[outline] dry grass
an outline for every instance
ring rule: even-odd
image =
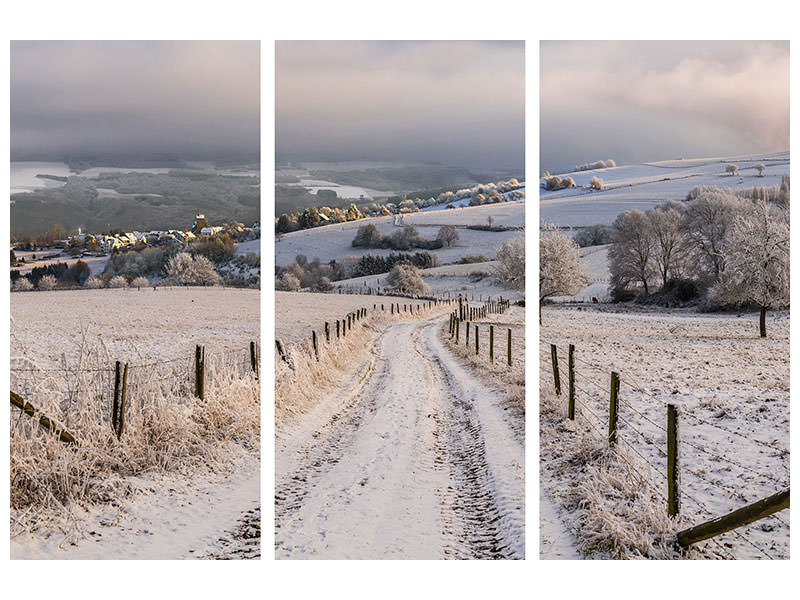
[[[319,360],[314,355],[311,339],[311,332],[307,331],[304,340],[285,349],[287,359],[285,363],[275,352],[275,425],[277,434],[285,431],[316,406],[327,395],[340,388],[348,376],[357,371],[369,353],[373,343],[390,321],[413,320],[427,317],[438,312],[445,314],[450,308],[446,304],[429,308],[421,307],[420,312],[392,314],[388,311],[389,303],[385,303],[386,311],[367,309],[366,316],[355,322],[345,336],[338,339],[332,327],[330,343],[326,343],[322,326],[317,329]]]
[[[458,343],[448,333],[448,320],[444,322],[442,335],[447,345],[453,353],[466,361],[479,376],[490,384],[506,391],[506,402],[517,417],[524,420],[525,412],[525,308],[512,307],[504,314],[490,314],[487,319],[470,323],[470,345],[466,344],[465,325],[461,325]],[[489,352],[489,325],[495,325],[494,362],[490,361]],[[507,361],[507,330],[512,329],[512,364],[509,368]],[[476,323],[479,328],[479,354],[475,353],[474,332]]]
[[[610,448],[601,433],[579,415],[574,422],[565,417],[565,401],[550,391],[542,391],[540,399],[540,462],[544,479],[550,479],[551,492],[570,516],[571,525],[579,542],[581,551],[588,555],[627,559],[634,558],[661,559],[705,558],[701,549],[681,550],[674,541],[680,524],[667,516],[664,492],[644,465],[620,444]]]
[[[205,400],[193,396],[194,373],[191,359],[131,368],[128,375],[124,434],[119,441],[112,430],[110,419],[114,385],[114,374],[108,354],[101,346],[90,349],[84,345],[78,367],[43,371],[31,366],[29,370],[12,370],[12,388],[44,414],[57,421],[77,439],[77,445],[66,445],[37,425],[37,421],[12,407],[10,439],[10,482],[12,515],[17,527],[31,531],[55,512],[69,511],[69,507],[100,503],[117,503],[133,490],[125,478],[149,472],[176,472],[193,475],[202,470],[223,471],[239,456],[258,451],[260,443],[260,402],[258,382],[250,370],[249,357],[243,352],[214,355],[209,347],[206,359]]]

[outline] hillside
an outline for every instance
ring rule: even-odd
[[[588,186],[592,177],[598,176],[604,182],[604,189],[599,191],[579,187],[553,191],[540,190],[540,223],[553,223],[563,227],[583,227],[596,224],[611,224],[619,213],[636,208],[645,210],[668,200],[683,200],[694,186],[715,186],[735,190],[743,190],[757,186],[780,185],[782,176],[790,172],[790,152],[782,152],[772,154],[694,159],[676,159],[642,164],[560,174],[561,177],[572,176],[577,186]],[[725,171],[727,164],[737,164],[740,175],[732,176]],[[766,166],[765,175],[760,178],[754,166],[761,163]]]

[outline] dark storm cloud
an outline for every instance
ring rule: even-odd
[[[89,154],[129,154],[172,153],[184,158],[213,158],[233,155],[256,157],[259,149],[260,77],[258,42],[11,42],[11,158],[34,158]]]
[[[524,44],[520,42],[277,42],[276,47],[276,153],[278,158],[342,160],[363,159],[437,162],[455,166],[520,168],[524,166]]]
[[[599,159],[614,158],[618,164],[680,157],[725,155],[789,150],[789,42],[664,42],[542,42],[540,56],[540,109],[541,163],[542,169],[565,170],[576,164]]]

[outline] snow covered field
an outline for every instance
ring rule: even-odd
[[[609,372],[618,371],[621,377],[619,434],[622,448],[629,449],[639,468],[665,495],[666,403],[675,403],[679,407],[682,502],[679,527],[688,527],[722,515],[788,487],[789,483],[789,311],[768,312],[766,340],[758,337],[758,314],[701,314],[685,310],[651,310],[627,306],[598,306],[580,307],[544,307],[540,339],[540,375],[543,388],[553,389],[549,344],[557,345],[562,368],[566,369],[567,345],[575,343],[578,424],[607,430]],[[723,558],[789,558],[789,513],[784,511],[721,537],[699,544]],[[564,483],[552,479],[544,482],[552,496],[565,492]],[[568,513],[564,517],[571,529],[579,528]],[[565,369],[562,374],[562,387],[566,383]]]
[[[540,222],[557,224],[562,227],[582,227],[597,224],[611,224],[620,212],[636,208],[644,210],[651,208],[667,200],[683,200],[694,186],[709,185],[735,190],[745,190],[754,186],[771,186],[781,184],[781,176],[790,172],[790,156],[788,151],[774,154],[698,159],[673,160],[570,173],[559,176],[572,176],[578,186],[588,186],[592,177],[596,176],[603,180],[604,190],[597,191],[578,187],[555,191],[540,190]],[[736,164],[739,168],[739,175],[733,176],[725,172],[727,164]],[[762,163],[766,166],[765,177],[759,177],[755,165]]]
[[[62,367],[62,357],[66,355],[68,365],[72,367],[82,345],[101,345],[114,360],[131,361],[166,360],[193,353],[196,344],[205,344],[209,351],[246,350],[251,340],[259,340],[260,330],[259,290],[210,287],[160,287],[154,292],[152,288],[83,290],[14,293],[10,294],[11,328],[11,366],[36,366],[40,368]]]
[[[66,445],[37,426],[36,421],[11,408],[12,558],[251,558],[260,556],[259,491],[260,387],[250,368],[249,343],[260,339],[258,290],[211,288],[145,288],[38,292],[11,294],[11,389],[74,436],[78,448]],[[111,423],[115,360],[130,364],[125,377],[124,431]],[[195,397],[193,360],[196,343],[207,347],[203,401]]]
[[[489,214],[495,219],[492,225],[499,226],[524,227],[525,222],[524,201],[512,202],[457,209],[406,214],[403,218],[405,225],[414,225],[423,238],[434,239],[441,225],[456,225],[459,237],[453,246],[430,251],[438,256],[442,264],[454,263],[467,254],[482,254],[491,259],[496,258],[496,249],[503,241],[523,234],[518,230],[495,232],[465,229],[465,225],[486,225]],[[298,254],[303,254],[310,260],[317,258],[324,262],[335,260],[339,261],[347,256],[388,255],[392,250],[382,249],[353,248],[351,244],[359,227],[373,223],[383,235],[390,235],[399,229],[394,223],[394,217],[377,217],[292,232],[277,238],[275,244],[276,265],[285,266],[291,263]]]

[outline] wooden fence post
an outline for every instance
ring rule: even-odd
[[[494,326],[490,324],[489,339],[489,349],[490,363],[494,364],[493,363],[494,349]]]
[[[574,345],[569,343],[568,354],[568,363],[569,393],[568,416],[569,420],[574,420],[575,416],[575,388],[574,365]]]
[[[112,425],[112,429],[116,434],[118,427],[119,403],[119,399],[121,384],[121,368],[120,361],[115,361],[115,368],[114,391],[113,399],[111,421]]]
[[[678,413],[676,405],[672,404],[667,404],[667,473],[668,495],[668,516],[673,517],[677,516],[680,510],[679,463],[678,426]]]
[[[128,364],[125,362],[123,373],[118,417],[117,422],[117,438],[120,439],[124,431],[125,419],[126,397],[127,384]]]
[[[64,429],[61,425],[47,417],[47,416],[39,412],[38,420],[39,426],[54,434],[58,435],[60,441],[69,444],[77,444],[74,436]],[[10,399],[11,405],[15,406],[21,410],[27,415],[32,418],[36,418],[37,409],[33,405],[26,401],[21,396],[10,390]]]
[[[326,343],[330,343],[330,332],[329,323],[325,321],[324,329],[326,341]]]
[[[457,344],[459,340],[460,326],[460,320],[456,318],[455,325],[455,340],[456,344]]]
[[[469,346],[470,329],[471,323],[467,320],[466,327],[465,346]]]
[[[713,537],[751,523],[757,520],[764,518],[789,507],[790,501],[790,491],[788,488],[780,492],[736,510],[728,514],[679,532],[677,536],[677,541],[680,545],[685,547],[697,542]]]
[[[507,334],[507,361],[509,368],[512,364],[512,360],[511,339],[511,328],[509,328]]]
[[[315,357],[317,362],[319,361],[319,357],[317,343],[317,338],[316,331],[312,329],[312,344]]]
[[[283,349],[282,345],[278,339],[275,340],[276,347],[280,357],[284,362],[288,364],[288,361]],[[338,326],[338,322],[337,320],[337,324]],[[338,329],[337,327],[337,331],[338,333]]]
[[[611,372],[610,389],[609,429],[608,436],[609,444],[615,444],[617,440],[618,406],[619,376],[617,372]]]
[[[476,355],[480,354],[479,353],[479,329],[477,323],[475,326],[475,347]]]
[[[560,395],[561,391],[560,379],[560,375],[558,366],[558,362],[557,351],[556,345],[551,344],[551,361],[553,373],[554,381],[554,386],[556,395]]]

